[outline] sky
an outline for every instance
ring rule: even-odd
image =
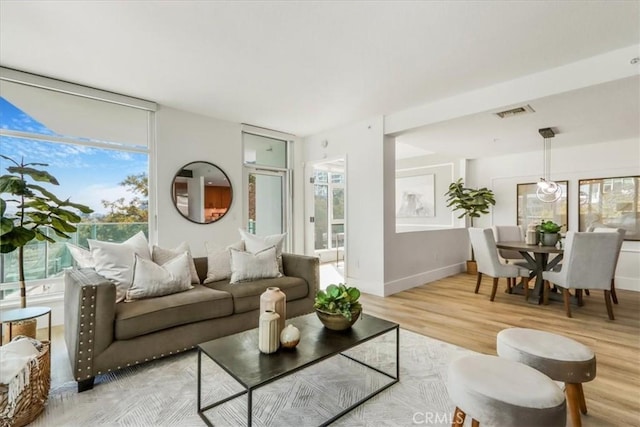
[[[47,167],[35,167],[47,171],[57,179],[60,185],[49,187],[58,198],[63,199],[70,198],[72,202],[84,204],[92,208],[95,213],[102,214],[107,213],[100,200],[112,201],[123,196],[128,200],[134,196],[119,184],[128,175],[148,172],[148,154],[117,150],[97,148],[80,145],[40,141],[10,136],[0,135],[0,154],[7,156],[19,162],[23,156],[25,163],[33,162],[49,164]],[[4,99],[0,96],[0,128],[8,130],[28,132],[43,135],[60,136]],[[4,158],[0,158],[0,173],[7,173],[6,168],[12,164]]]

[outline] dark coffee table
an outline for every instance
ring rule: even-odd
[[[258,330],[254,329],[200,344],[198,350],[197,411],[207,425],[213,426],[203,412],[246,394],[248,399],[247,423],[250,427],[252,423],[252,394],[255,389],[334,356],[343,356],[389,377],[392,381],[371,393],[322,424],[326,426],[366,401],[399,381],[399,325],[394,323],[365,314],[348,331],[332,331],[325,328],[314,313],[291,319],[286,321],[294,325],[301,331],[301,341],[295,350],[281,350],[272,354],[262,354],[258,349]],[[396,369],[395,376],[342,353],[347,350],[372,339],[392,331],[396,332]],[[203,353],[217,364],[243,386],[245,390],[203,407],[201,400],[201,366]]]

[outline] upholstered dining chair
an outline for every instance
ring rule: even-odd
[[[566,236],[563,263],[560,271],[543,271],[543,278],[545,282],[545,292],[548,292],[549,282],[562,288],[567,317],[572,317],[569,298],[569,289],[576,289],[577,294],[581,289],[599,289],[604,290],[604,296],[609,319],[614,320],[613,310],[611,302],[611,296],[610,283],[614,273],[617,260],[618,242],[618,234],[610,233],[580,232],[569,231]]]
[[[514,265],[505,264],[500,261],[496,244],[492,229],[468,228],[469,235],[472,247],[474,251],[478,268],[477,282],[475,289],[475,293],[479,292],[483,274],[493,277],[493,284],[490,301],[494,301],[499,278],[505,278],[528,277],[529,273],[528,269]]]
[[[522,227],[518,225],[494,225],[492,228],[496,243],[511,241],[524,242],[524,237]],[[514,250],[498,249],[498,252],[502,258],[508,261],[511,260],[515,260],[519,261],[523,259],[523,256],[519,252]]]
[[[597,224],[593,224],[586,230],[589,232],[607,232],[612,233],[617,232],[619,237],[617,254],[616,261],[616,267],[618,260],[619,256],[624,240],[625,230],[620,228],[613,228],[607,227],[603,225]],[[618,300],[615,288],[615,267],[614,269],[614,273],[611,279],[611,297],[614,304],[618,304]]]
[[[492,228],[496,243],[505,242],[512,242],[516,241],[520,242],[524,242],[524,234],[521,226],[517,225],[494,225]],[[498,252],[501,258],[508,264],[514,264],[525,267],[527,263],[520,252],[514,250],[498,249]],[[515,279],[507,279],[511,281],[510,286],[514,286]]]

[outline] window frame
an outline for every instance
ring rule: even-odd
[[[12,138],[20,138],[45,142],[85,146],[102,149],[143,154],[147,154],[148,158],[147,172],[148,176],[148,218],[147,225],[149,242],[157,242],[156,193],[156,156],[155,113],[158,108],[156,103],[141,99],[41,76],[3,67],[0,67],[0,80],[34,87],[39,89],[59,92],[67,94],[142,110],[147,111],[147,147],[123,143],[104,142],[78,137],[60,136],[0,128],[0,136]],[[60,299],[64,292],[62,276],[28,280],[26,284],[27,292],[41,286],[50,286],[61,289],[57,291],[44,294],[30,296],[30,300],[45,301]],[[19,282],[0,282],[0,292],[17,287]],[[7,301],[3,298],[0,302],[0,307],[9,307],[19,304],[19,300],[11,299]]]

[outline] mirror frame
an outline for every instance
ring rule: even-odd
[[[224,218],[231,208],[233,204],[233,187],[229,178],[225,171],[214,163],[206,161],[193,161],[183,165],[173,177],[170,188],[171,199],[176,210],[182,217],[193,223],[203,225],[215,223]],[[190,165],[194,165],[195,164],[205,164],[216,168],[224,177],[229,186],[229,202],[226,208],[226,211],[216,218],[209,221],[202,222],[195,220],[182,212],[178,207],[176,192],[175,190],[176,180],[184,169],[188,169]]]

